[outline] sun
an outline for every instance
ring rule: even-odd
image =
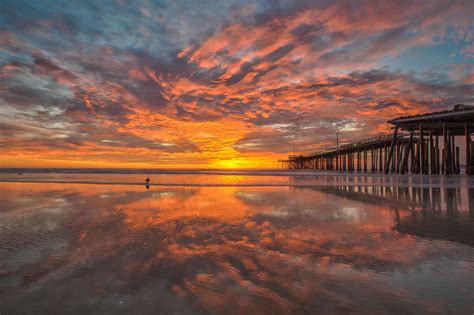
[[[215,166],[219,168],[235,169],[242,168],[246,168],[250,167],[255,164],[251,160],[242,158],[237,158],[239,159],[232,159],[220,160],[215,162]]]

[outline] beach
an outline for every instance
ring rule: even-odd
[[[0,310],[1,314],[20,313],[221,313],[240,314],[289,313],[471,313],[474,288],[474,237],[474,185],[471,178],[463,176],[394,176],[299,172],[240,171],[202,172],[100,172],[85,173],[25,173],[3,172],[0,176]],[[151,179],[149,187],[144,184],[147,176]]]

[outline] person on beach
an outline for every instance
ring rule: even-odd
[[[149,189],[149,184],[150,180],[148,176],[146,179],[146,188]]]

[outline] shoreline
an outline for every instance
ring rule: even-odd
[[[378,181],[373,181],[355,182],[351,180],[326,180],[314,182],[303,181],[301,182],[290,182],[270,183],[266,182],[258,183],[203,183],[169,182],[160,182],[150,183],[148,186],[161,187],[254,187],[314,187],[327,188],[344,186],[349,187],[404,187],[427,188],[461,188],[474,189],[474,180],[469,181],[468,178],[459,178],[455,177],[447,178],[443,178],[433,181],[429,178],[424,177],[419,180],[414,180]],[[0,179],[0,184],[13,184],[18,183],[41,184],[63,184],[67,185],[71,184],[94,185],[112,185],[135,186],[147,186],[145,182],[132,182],[122,181],[118,182],[108,181],[84,180],[62,180],[54,179],[50,180],[34,179]]]

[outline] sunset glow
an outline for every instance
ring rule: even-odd
[[[334,145],[338,131],[341,143],[389,132],[386,120],[399,116],[446,109],[458,103],[474,104],[474,1],[245,1],[115,1],[77,2],[4,0],[0,5],[0,167],[257,168],[275,168],[277,159],[284,159],[295,150],[302,153]]]

